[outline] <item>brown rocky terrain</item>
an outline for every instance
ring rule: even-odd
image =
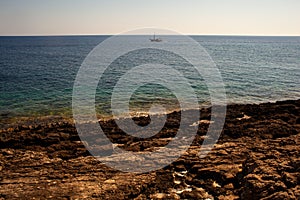
[[[207,120],[210,120],[210,109],[201,109],[201,116],[197,136],[189,150],[173,163],[160,170],[141,174],[125,173],[108,167],[90,155],[80,140],[72,121],[60,118],[52,118],[34,119],[11,124],[3,124],[0,133],[0,199],[263,199],[267,200],[286,199],[300,199],[300,148],[299,144],[300,134],[300,100],[248,105],[228,105],[226,121],[220,138],[212,151],[204,159],[198,156],[200,147],[208,127]],[[125,134],[117,127],[113,120],[100,123],[108,138],[122,148],[129,151],[151,151],[168,143],[176,133],[180,122],[180,112],[169,113],[165,126],[160,133],[153,137],[142,140]],[[134,118],[137,124],[144,125],[150,122],[146,117]]]

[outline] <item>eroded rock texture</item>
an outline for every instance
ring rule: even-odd
[[[213,150],[204,158],[199,158],[198,154],[209,124],[210,116],[210,109],[201,109],[201,119],[190,126],[199,124],[198,135],[189,150],[173,163],[160,170],[142,174],[125,173],[108,167],[90,155],[81,141],[72,122],[65,119],[55,119],[51,118],[23,121],[15,124],[3,125],[0,134],[0,199],[248,199],[300,199],[300,148],[299,144],[300,132],[300,100],[254,105],[232,105],[228,106],[226,121],[221,137]],[[99,122],[108,137],[115,145],[128,151],[151,151],[164,146],[176,135],[180,121],[180,113],[176,112],[170,114],[163,130],[153,137],[143,140],[127,135],[120,130],[113,121]],[[145,125],[150,122],[148,117],[134,118],[136,124]],[[107,152],[115,150],[108,147]],[[157,161],[165,158],[158,156]]]

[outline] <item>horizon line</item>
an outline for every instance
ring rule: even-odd
[[[26,35],[20,34],[21,35],[16,34],[14,35],[0,35],[0,37],[48,37],[70,36],[109,36],[124,35],[122,34],[30,34]],[[180,35],[191,36],[225,36],[248,37],[300,37],[300,33],[299,35],[290,34],[292,35],[275,35],[269,34],[271,35],[257,34],[196,34],[192,33],[194,34],[182,34]],[[137,35],[141,35],[148,36],[148,34],[127,34],[130,35],[134,36]],[[163,35],[167,36],[171,34],[156,34],[163,36]],[[153,34],[149,34],[150,37]]]

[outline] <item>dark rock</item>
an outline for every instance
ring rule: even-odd
[[[55,119],[48,117],[41,119],[33,119],[1,126],[0,135],[0,199],[125,199],[243,199],[300,199],[300,150],[299,139],[300,135],[299,116],[300,100],[254,105],[229,105],[226,121],[223,132],[213,150],[203,158],[199,157],[200,146],[205,137],[209,124],[198,124],[198,135],[188,151],[171,164],[159,170],[142,174],[134,174],[124,173],[110,168],[91,156],[88,150],[92,148],[96,153],[110,155],[114,152],[114,148],[95,134],[91,134],[87,137],[92,145],[81,141],[71,120],[59,118]],[[159,133],[150,138],[137,138],[125,133],[117,127],[114,120],[100,121],[100,125],[108,139],[126,151],[143,151],[150,152],[167,144],[177,133],[181,120],[181,111],[168,114],[165,126]],[[211,109],[201,109],[200,120],[211,120]],[[143,126],[150,122],[148,116],[134,119],[137,124]],[[186,131],[192,131],[189,126]],[[191,121],[191,125],[198,121]],[[181,137],[177,145],[180,146]],[[158,161],[165,158],[157,158]]]

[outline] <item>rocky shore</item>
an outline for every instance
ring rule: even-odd
[[[263,199],[267,200],[286,199],[300,199],[300,99],[280,102],[248,105],[228,105],[226,120],[220,139],[212,151],[204,158],[199,158],[198,154],[209,124],[210,116],[210,109],[202,109],[199,123],[198,134],[188,151],[173,163],[160,170],[142,174],[124,173],[108,167],[90,155],[81,141],[72,121],[60,118],[46,118],[37,120],[24,121],[8,125],[3,124],[0,131],[0,199],[163,199]],[[128,151],[150,151],[163,146],[175,136],[180,122],[180,112],[169,113],[164,129],[154,137],[142,140],[125,134],[118,128],[113,120],[99,122],[109,139],[120,147]],[[149,119],[146,117],[134,118],[137,124],[143,125],[149,123]]]

